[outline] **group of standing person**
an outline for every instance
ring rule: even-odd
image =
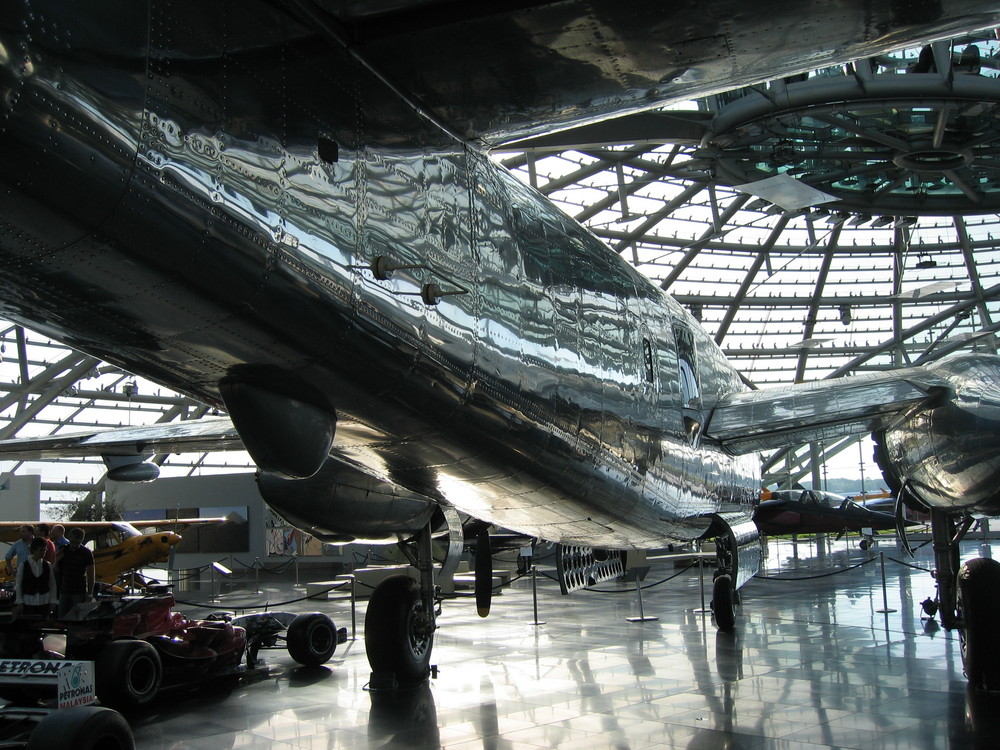
[[[49,616],[57,613],[60,618],[65,618],[76,605],[91,601],[96,581],[93,551],[83,545],[85,533],[82,528],[72,528],[66,536],[64,526],[56,524],[50,528],[45,522],[34,526],[26,524],[19,527],[19,539],[12,544],[5,557],[6,573],[15,576],[15,597],[14,614]],[[16,573],[11,563],[15,557],[17,561]]]

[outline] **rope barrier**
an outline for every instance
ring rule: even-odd
[[[288,570],[296,561],[297,557],[292,557],[287,561],[279,564],[272,568],[268,568],[261,563],[260,563],[259,559],[254,561],[254,566],[258,567],[262,572],[270,574],[279,574]]]
[[[460,592],[456,591],[448,594],[441,594],[440,599],[447,600],[463,598],[471,598],[477,595],[473,592]],[[505,586],[508,586],[521,579],[529,576],[529,573],[524,573],[511,578],[506,585],[502,583],[491,588],[494,594],[502,591]]]
[[[271,608],[302,602],[341,589],[350,582],[346,581],[315,593],[292,599],[279,602],[214,602],[206,604],[188,601],[175,598],[175,603],[203,609],[218,609],[223,608],[236,610],[245,609],[262,609],[266,611]]]
[[[872,558],[855,565],[829,572],[811,576],[793,577],[788,577],[766,576],[759,573],[753,577],[758,579],[769,581],[797,581],[812,580],[837,575],[851,571],[869,564],[875,562],[877,558]]]
[[[698,562],[692,562],[685,567],[671,575],[656,582],[639,586],[643,590],[650,589],[672,580],[698,565]],[[636,589],[600,589],[589,587],[583,587],[583,590],[596,593],[617,594],[634,594]]]
[[[896,559],[891,557],[887,557],[888,560],[912,569],[917,570],[928,573],[932,572],[931,568],[927,568]]]

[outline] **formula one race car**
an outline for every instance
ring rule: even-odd
[[[0,622],[0,660],[41,658],[94,661],[97,699],[104,705],[123,711],[152,702],[162,687],[199,682],[206,677],[232,674],[243,668],[244,656],[247,669],[257,666],[257,652],[284,639],[290,656],[302,665],[321,665],[331,657],[339,642],[346,640],[346,629],[338,631],[329,617],[320,613],[298,614],[269,612],[230,619],[225,612],[214,619],[192,620],[173,610],[175,598],[170,594],[100,598],[97,607],[80,620],[48,620],[25,618]],[[0,684],[0,697],[14,703],[33,703],[43,697],[36,687]]]

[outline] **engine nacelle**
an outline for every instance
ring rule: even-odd
[[[345,543],[357,542],[388,543],[413,536],[427,525],[439,511],[434,501],[329,458],[317,473],[306,479],[288,479],[279,475],[260,471],[257,476],[259,492],[267,504],[291,524],[326,542]],[[321,523],[316,523],[316,519],[326,519]]]
[[[898,425],[874,435],[879,447],[876,451],[876,459],[888,482],[896,489],[907,481],[912,495],[927,507],[948,511],[967,511],[1000,516],[1000,356],[968,354],[933,363],[927,369],[950,384],[954,395],[937,406],[918,412]]]

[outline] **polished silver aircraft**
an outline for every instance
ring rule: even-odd
[[[969,674],[977,684],[1000,684],[1000,659],[986,637],[999,616],[989,593],[1000,576],[980,564],[962,570],[974,583],[957,588],[957,538],[968,512],[998,513],[998,359],[970,354],[923,368],[751,393],[695,319],[599,241],[485,156],[489,148],[529,136],[995,24],[1000,2],[983,0],[874,4],[865,0],[734,3],[586,0],[483,3],[419,0],[241,2],[40,0],[0,6],[0,315],[224,410],[230,419],[4,444],[5,457],[92,453],[105,456],[113,479],[145,479],[156,473],[141,459],[153,453],[245,447],[259,466],[261,495],[290,521],[325,539],[395,541],[412,555],[422,579],[391,578],[373,594],[365,621],[369,660],[384,684],[421,682],[428,674],[437,603],[430,552],[432,535],[446,532],[459,548],[461,514],[564,546],[566,584],[594,576],[614,552],[716,536],[720,552],[713,597],[718,626],[733,627],[735,592],[758,568],[758,545],[750,514],[760,491],[757,450],[874,429],[879,435],[883,462],[908,500],[934,511],[945,624],[966,633]]]

